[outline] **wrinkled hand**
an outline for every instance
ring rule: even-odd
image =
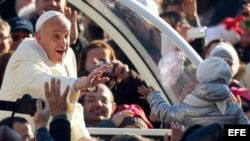
[[[139,87],[138,88],[138,92],[143,96],[139,97],[142,99],[146,99],[149,94],[156,89],[154,89],[154,88],[150,86],[148,87],[147,87],[143,85]]]
[[[35,128],[38,129],[42,127],[46,127],[50,116],[49,105],[45,100],[39,99],[36,102],[36,108],[37,110],[35,114],[34,113],[34,117],[33,119],[35,124]],[[42,107],[42,101],[43,101],[45,105],[44,106],[44,110]]]
[[[125,80],[129,77],[130,73],[129,75],[129,69],[128,65],[122,63],[121,61],[117,60],[113,60],[112,62],[113,68],[113,72],[109,75],[114,76],[120,78],[123,80]]]
[[[125,118],[129,117],[133,117],[134,115],[133,111],[129,110],[124,110],[120,112],[115,114],[111,120],[114,122],[117,127],[119,127]]]
[[[72,9],[69,7],[65,7],[64,13],[67,18],[68,18],[71,23],[70,38],[70,44],[75,44],[78,36],[78,32],[77,21],[77,11],[74,10],[73,12]]]
[[[61,90],[61,83],[60,79],[51,78],[50,87],[48,82],[45,82],[44,87],[45,91],[45,95],[48,102],[50,106],[50,110],[51,114],[53,117],[60,114],[66,114],[67,112],[67,97],[69,93],[70,87],[69,85],[67,86],[62,94],[61,93],[60,88]]]
[[[172,137],[171,135],[170,140],[169,139],[169,135],[166,133],[164,137],[164,141],[179,141],[181,140],[184,132],[183,129],[183,125],[178,122],[171,122],[170,124],[172,133]]]
[[[97,68],[92,71],[91,71],[89,75],[85,77],[81,77],[75,82],[74,86],[76,90],[84,90],[88,88],[94,87],[98,84],[100,83],[104,83],[108,81],[109,81],[109,77],[101,77],[103,73],[104,73],[106,69],[110,68],[113,66],[109,63],[108,63],[106,64],[105,64]]]

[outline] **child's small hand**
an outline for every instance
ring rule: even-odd
[[[237,103],[241,108],[242,106],[242,101],[240,95],[236,95],[236,97],[232,92],[231,94],[232,100]]]
[[[123,111],[122,111],[118,113],[117,113],[113,116],[111,120],[112,120],[117,127],[119,127],[125,118],[129,117],[133,117],[134,116],[134,112],[131,110],[125,110]]]
[[[143,96],[139,97],[142,99],[146,99],[146,98],[154,89],[154,88],[150,86],[148,87],[141,85],[143,86],[138,87],[138,92]]]

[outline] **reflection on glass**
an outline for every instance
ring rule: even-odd
[[[161,44],[161,54],[162,56],[158,64],[158,67],[160,71],[161,81],[163,86],[166,87],[170,87],[175,95],[177,96],[177,98],[180,102],[184,99],[187,94],[191,92],[196,84],[197,84],[195,76],[195,68],[194,66],[185,54],[181,50],[181,49],[174,44],[171,40],[170,41],[166,35],[167,34],[162,33],[161,35],[162,39]]]
[[[151,22],[141,15],[134,10],[119,3],[113,0],[89,0],[89,3],[111,22],[122,34],[126,32],[131,32],[134,37],[140,42],[141,46],[135,46],[135,48],[142,57],[148,56],[152,59],[155,64],[153,65],[147,62],[148,58],[144,58],[148,66],[151,70],[158,69],[160,73],[155,75],[168,95],[174,94],[180,102],[182,101],[187,94],[191,92],[197,83],[196,81],[195,74],[196,66],[190,61],[189,57],[182,51],[181,47],[178,47],[168,38],[167,33],[163,33],[158,29],[156,24],[152,20]],[[142,46],[147,54],[140,52]],[[156,65],[159,68],[155,68]]]
[[[152,24],[147,21],[137,13],[126,7],[118,3],[116,3],[115,6],[117,10],[116,14],[120,14],[119,15],[124,18],[122,19],[127,27],[131,30],[134,35],[140,42],[144,48],[148,53],[154,61],[157,64],[160,58],[161,58],[160,49],[160,32]]]

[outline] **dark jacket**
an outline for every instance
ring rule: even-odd
[[[223,138],[224,128],[223,124],[217,123],[213,123],[203,126],[199,125],[195,125],[187,129],[183,135],[181,141],[214,141],[223,141]]]
[[[71,139],[71,127],[70,123],[67,119],[66,115],[59,115],[57,115],[61,117],[59,117],[55,116],[50,124],[50,128],[49,131],[51,135],[55,141],[70,141]]]
[[[66,115],[59,115],[54,117],[50,124],[50,130],[48,131],[49,130],[45,127],[42,127],[37,130],[36,137],[37,141],[70,141],[71,137],[71,128],[70,123],[67,119]]]
[[[109,119],[110,120],[106,120],[98,124],[97,127],[104,128],[120,128],[116,126],[113,121]],[[105,141],[110,141],[113,136],[114,135],[101,135],[97,137],[99,137],[99,138]]]

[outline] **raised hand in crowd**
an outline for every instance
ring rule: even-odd
[[[44,86],[46,99],[47,100],[49,104],[50,112],[52,116],[53,117],[57,115],[64,114],[66,115],[67,111],[67,97],[69,93],[70,88],[69,84],[65,89],[64,92],[61,94],[60,90],[61,86],[61,80],[59,79],[52,78],[50,84],[50,88],[48,82],[45,82]]]
[[[61,140],[70,141],[71,135],[70,124],[68,120],[67,119],[67,97],[69,93],[70,88],[69,84],[65,89],[64,91],[61,95],[60,87],[61,89],[61,81],[60,79],[56,79],[53,77],[51,78],[50,87],[48,82],[45,82],[44,86],[46,99],[47,101],[41,99],[37,100],[36,105],[37,110],[34,116],[34,120],[35,126],[37,132],[36,135],[36,139],[39,141],[45,140],[45,139],[49,141],[56,140]],[[50,116],[51,114],[53,118],[50,124],[50,131],[46,128]],[[42,104],[43,102],[44,106]]]
[[[74,10],[73,12],[72,9],[69,7],[65,7],[64,12],[64,14],[68,19],[71,23],[71,27],[70,38],[70,44],[75,44],[78,37],[78,33],[77,20],[77,15],[78,15],[77,11]]]
[[[128,65],[122,63],[121,61],[117,60],[112,60],[111,62],[113,66],[113,72],[109,75],[114,76],[120,78],[123,80],[125,80],[129,77],[130,73],[129,75],[129,70]]]
[[[195,0],[183,0],[182,3],[182,9],[185,14],[186,14],[186,18],[194,19],[195,18],[198,16],[197,9],[197,1]]]
[[[53,117],[57,115],[64,114],[66,115],[67,109],[67,104],[66,99],[69,93],[69,91],[70,87],[68,85],[65,89],[65,90],[61,96],[60,91],[60,86],[61,81],[58,79],[52,78],[51,81],[51,86],[49,89],[49,84],[47,81],[44,86],[45,90],[45,93],[47,101],[40,99],[37,100],[36,105],[37,110],[34,116],[34,121],[37,129],[41,127],[46,127],[50,116],[51,114]],[[42,106],[42,104],[43,102],[44,106]]]
[[[93,87],[100,83],[103,83],[109,81],[109,77],[102,77],[102,75],[105,71],[107,69],[112,67],[113,66],[109,63],[106,64],[95,69],[90,73],[89,74],[87,77],[85,76],[80,77],[77,81],[76,81],[74,86],[76,90],[82,90]]]
[[[164,141],[180,141],[182,138],[184,132],[183,127],[183,125],[178,122],[172,122],[170,123],[172,135],[170,136],[166,133],[164,137]]]
[[[143,96],[139,97],[142,99],[146,99],[149,94],[153,91],[156,90],[151,86],[145,87],[147,86],[141,85],[143,86],[138,87],[138,92]]]
[[[125,64],[118,60],[110,60],[110,62],[112,65],[112,70],[108,70],[111,72],[106,72],[106,74],[108,74],[110,76],[116,77],[122,79],[122,80],[126,80],[129,76],[130,75],[129,73],[129,69],[128,65]],[[89,63],[87,67],[89,68],[89,72],[91,70],[95,70],[95,68],[98,68],[96,67],[103,65],[101,64]],[[105,62],[107,61],[101,61],[104,62],[103,64],[107,63]]]
[[[34,115],[35,130],[37,130],[42,127],[46,127],[47,126],[50,115],[49,105],[47,101],[40,99],[39,98],[36,102],[36,108],[37,110],[35,114]],[[44,107],[43,108],[42,103],[44,103]]]

